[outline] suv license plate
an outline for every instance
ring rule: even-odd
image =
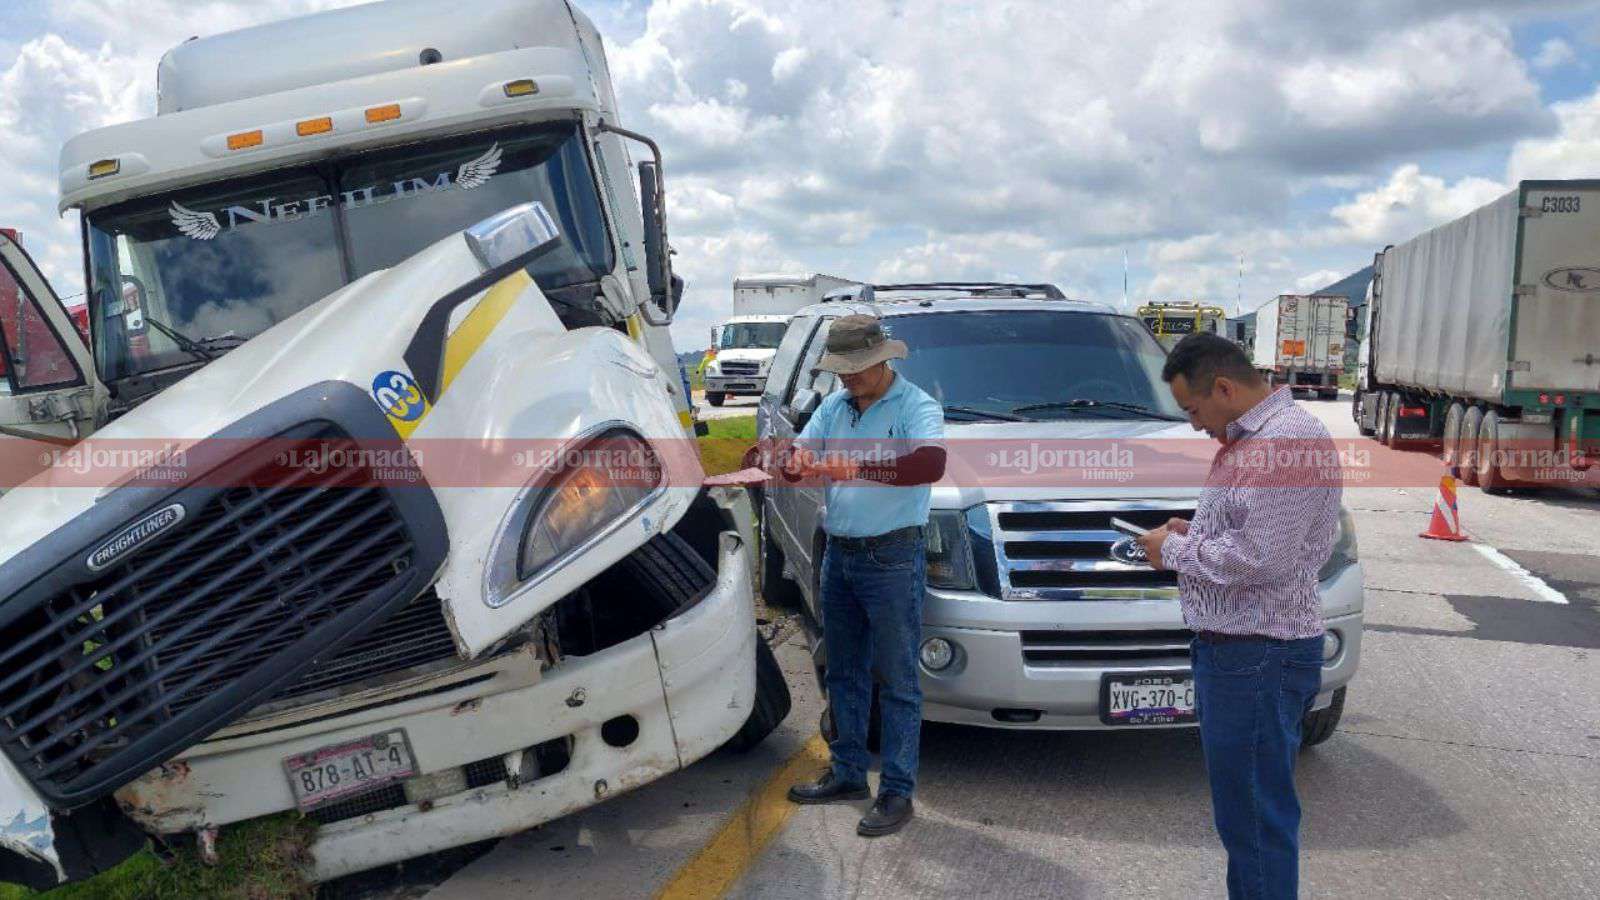
[[[1101,697],[1101,720],[1108,725],[1129,725],[1134,726],[1179,724],[1195,721],[1195,688],[1191,673],[1187,671],[1179,672],[1108,674],[1102,676]]]
[[[413,755],[404,731],[398,729],[346,743],[322,748],[286,759],[284,764],[298,809],[306,811],[339,799],[362,793],[416,775],[416,768]]]

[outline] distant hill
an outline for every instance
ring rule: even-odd
[[[1349,305],[1353,308],[1359,308],[1365,305],[1367,288],[1373,277],[1373,267],[1369,265],[1362,269],[1316,292],[1320,294],[1342,294],[1349,298]]]

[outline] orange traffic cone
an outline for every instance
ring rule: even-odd
[[[1420,534],[1421,537],[1449,541],[1464,541],[1468,538],[1461,533],[1456,493],[1456,479],[1451,474],[1446,474],[1441,477],[1439,488],[1439,495],[1433,508],[1431,521],[1428,530]]]

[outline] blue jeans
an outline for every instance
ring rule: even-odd
[[[1300,807],[1294,785],[1294,769],[1300,744],[1302,719],[1310,709],[1321,683],[1323,641],[1321,637],[1288,641],[1265,639],[1213,644],[1197,639],[1191,647],[1202,743],[1210,784],[1215,824],[1228,856],[1227,885],[1230,898],[1293,898],[1297,896]]]
[[[821,584],[824,643],[827,657],[826,683],[836,734],[830,745],[833,771],[846,784],[865,784],[870,759],[866,744],[875,672],[879,685],[882,773],[879,795],[912,795],[918,770],[922,698],[917,661],[925,583],[925,541],[917,537],[868,550],[846,551],[830,540],[824,554]]]

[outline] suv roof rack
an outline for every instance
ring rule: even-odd
[[[822,302],[873,302],[877,293],[900,292],[957,291],[965,293],[968,297],[983,298],[1023,298],[1033,296],[1056,300],[1067,299],[1057,286],[1047,283],[1030,284],[995,282],[930,282],[926,283],[886,284],[864,284],[847,286],[830,291],[822,298]]]

